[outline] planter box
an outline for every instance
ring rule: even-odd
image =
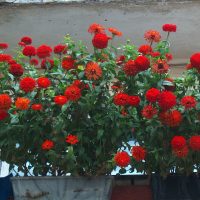
[[[109,200],[111,196],[113,182],[113,178],[109,176],[101,177],[93,177],[89,178],[81,177],[15,177],[11,178],[14,194],[14,200],[28,200],[32,199],[43,200]]]
[[[185,176],[178,175],[174,174],[175,175],[170,175],[165,179],[164,179],[160,176],[156,174],[153,174],[152,177],[151,183],[153,195],[153,199],[156,200],[200,200],[200,179],[197,175]]]

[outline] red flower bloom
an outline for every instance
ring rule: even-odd
[[[15,105],[17,109],[22,110],[28,110],[30,104],[30,100],[27,98],[22,97],[18,97],[16,101],[15,100]]]
[[[160,52],[150,52],[150,55],[153,57],[157,57],[161,56]]]
[[[68,87],[67,87],[64,94],[67,98],[68,99],[72,101],[74,101],[78,100],[81,96],[81,90],[76,86],[72,85]]]
[[[99,63],[92,62],[88,62],[90,63],[87,63],[85,70],[85,76],[86,76],[88,80],[97,80],[102,77],[102,71],[101,67],[97,64]]]
[[[57,54],[61,55],[62,54],[66,54],[67,52],[67,46],[62,44],[59,44],[55,46],[54,49],[54,53]]]
[[[36,48],[34,46],[28,45],[26,46],[25,46],[22,52],[23,54],[24,55],[29,57],[37,55],[36,54]]]
[[[0,43],[0,50],[4,50],[8,48],[10,46],[6,43]]]
[[[37,111],[41,111],[43,107],[42,106],[41,104],[34,104],[31,106],[32,110]]]
[[[170,91],[164,91],[162,92],[161,92],[158,98],[158,103],[161,109],[164,110],[168,110],[172,108],[176,105],[176,96]]]
[[[139,56],[135,59],[135,63],[139,71],[143,71],[147,70],[150,66],[150,62],[148,58],[144,56]]]
[[[9,70],[9,74],[10,73],[14,76],[18,77],[22,76],[24,72],[24,68],[19,64],[11,64],[9,67],[8,72]]]
[[[36,58],[32,58],[30,61],[30,64],[36,66],[40,63],[39,62]]]
[[[127,76],[135,76],[139,71],[137,65],[136,65],[134,60],[129,60],[129,61],[125,63],[123,70]]]
[[[200,151],[200,135],[194,135],[196,136],[192,136],[189,141],[189,144],[192,150],[196,151]]]
[[[107,48],[109,38],[106,34],[102,33],[98,33],[94,35],[92,42],[93,46],[98,49],[102,49]]]
[[[77,136],[70,134],[66,137],[66,142],[72,145],[74,145],[78,143],[79,141]]]
[[[181,100],[181,105],[185,107],[185,109],[189,109],[197,107],[196,106],[197,102],[195,98],[191,96],[184,96]]]
[[[191,66],[197,69],[198,70],[200,70],[200,53],[197,53],[193,54],[190,58]]]
[[[156,102],[157,101],[160,94],[160,91],[159,90],[155,88],[152,88],[147,91],[145,96],[148,101],[152,103]]]
[[[18,63],[16,61],[11,59],[11,60],[8,61],[8,63],[9,65],[16,64]]]
[[[51,85],[51,81],[47,78],[45,77],[41,77],[37,79],[37,81],[38,87],[43,88],[47,88]]]
[[[174,24],[164,24],[162,27],[163,31],[168,32],[176,32],[177,26]]]
[[[0,54],[0,62],[7,62],[8,63],[11,59],[12,61],[12,57],[10,55],[6,54]]]
[[[30,77],[26,77],[22,79],[21,78],[19,85],[20,85],[20,89],[27,93],[30,92],[31,92],[35,89],[36,85],[36,81],[32,78]]]
[[[171,61],[173,58],[172,54],[170,53],[166,53],[166,56],[165,54],[167,61]]]
[[[128,95],[124,93],[119,93],[115,95],[114,98],[114,104],[120,106],[124,106],[128,104],[129,95]]]
[[[169,66],[165,60],[157,60],[157,61],[153,63],[152,70],[154,73],[163,74],[163,73],[167,73],[169,69]]]
[[[37,48],[37,55],[39,58],[43,58],[50,57],[51,56],[52,48],[51,47],[44,44],[40,46]]]
[[[148,105],[146,106],[142,109],[142,113],[141,113],[144,118],[148,119],[152,119],[154,115],[156,115],[158,111],[157,111],[156,107],[155,109],[152,105]]]
[[[151,46],[147,45],[141,45],[138,49],[138,51],[144,55],[146,55],[150,53],[151,51],[152,53],[152,49]]]
[[[41,68],[43,69],[47,69],[51,70],[54,66],[54,60],[47,58],[45,59],[43,59],[41,63]]]
[[[148,30],[147,32],[146,30],[144,37],[147,41],[151,43],[154,42],[159,42],[161,38],[160,33],[158,31],[154,30]]]
[[[185,146],[181,149],[177,149],[173,150],[173,153],[179,158],[185,158],[188,154],[189,151],[187,146]]]
[[[122,167],[127,167],[130,163],[130,157],[127,152],[123,152],[125,151],[121,152],[117,152],[117,153],[114,158],[114,160],[117,166]]]
[[[88,30],[89,33],[94,34],[92,33],[96,34],[98,33],[102,33],[106,30],[105,29],[102,25],[96,23],[92,23],[94,24],[91,24]]]
[[[70,56],[68,56],[64,58],[62,62],[62,68],[66,70],[70,70],[75,68],[75,60]]]
[[[2,110],[0,110],[0,121],[1,121],[7,118],[9,115],[7,112],[8,111]]]
[[[55,95],[54,100],[55,104],[62,106],[67,103],[68,99],[67,100],[66,96],[60,95],[56,96]]]
[[[185,137],[181,136],[174,136],[171,141],[171,146],[173,150],[180,150],[184,147],[186,146],[186,141]]]
[[[133,158],[138,162],[144,160],[146,156],[146,151],[143,147],[139,146],[135,146],[131,148],[133,149],[131,150]]]
[[[128,96],[128,97],[127,101],[128,105],[136,107],[140,104],[140,97],[138,96]]]
[[[112,35],[116,36],[120,36],[118,37],[122,36],[122,32],[119,31],[115,28],[108,28],[108,31],[112,33]]]
[[[45,150],[49,150],[53,148],[54,146],[54,142],[50,140],[46,139],[48,140],[45,140],[42,144],[42,149]]]
[[[85,83],[79,80],[74,80],[73,84],[72,85],[76,86],[80,89],[82,90],[86,88],[86,87]]]
[[[0,94],[0,110],[7,110],[11,107],[12,101],[9,95],[5,94]]]
[[[26,36],[22,37],[20,42],[25,43],[23,44],[28,45],[32,44],[32,38],[29,37],[29,36]]]
[[[179,126],[182,121],[182,117],[181,113],[177,110],[172,110],[174,111],[165,112],[161,112],[159,116],[162,123],[170,127],[174,127]]]

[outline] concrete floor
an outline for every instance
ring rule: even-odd
[[[104,25],[108,27],[111,26],[116,27],[123,32],[123,37],[117,39],[116,44],[124,43],[126,39],[131,39],[135,45],[145,44],[143,37],[144,32],[149,29],[155,29],[162,32],[163,38],[167,35],[161,31],[162,24],[167,23],[174,23],[178,25],[177,33],[171,35],[171,49],[175,59],[173,62],[175,64],[173,74],[179,74],[182,68],[180,67],[176,67],[176,64],[180,64],[185,65],[192,53],[200,51],[200,44],[199,40],[200,36],[200,22],[199,24],[200,16],[200,1],[167,1],[155,2],[150,0],[143,4],[142,1],[120,1],[115,1],[107,3],[97,2],[72,3],[58,4],[18,5],[6,6],[8,5],[0,5],[0,42],[6,42],[10,43],[11,48],[15,47],[19,39],[24,35],[29,35],[33,38],[35,46],[44,43],[47,43],[53,45],[61,41],[64,35],[68,33],[76,40],[82,40],[91,47],[91,35],[87,33],[87,28],[91,23],[96,22]]]

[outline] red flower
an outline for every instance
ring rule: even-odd
[[[106,30],[105,29],[102,25],[95,23],[93,23],[93,25],[92,23],[88,29],[88,32],[92,34],[95,33],[93,34],[102,33]]]
[[[29,57],[37,55],[36,54],[36,48],[34,46],[28,45],[26,46],[25,46],[22,52],[23,54],[24,55]]]
[[[22,37],[20,42],[25,43],[23,44],[28,45],[32,44],[32,38],[29,37],[29,36],[26,36]]]
[[[86,88],[86,87],[85,83],[79,80],[74,80],[73,84],[72,85],[76,86],[80,89],[82,90]]]
[[[150,53],[151,51],[152,53],[152,49],[151,46],[147,45],[141,45],[138,49],[138,51],[144,55],[146,55]]]
[[[167,61],[171,61],[173,58],[172,54],[170,53],[166,53],[166,56],[165,54]]]
[[[114,160],[117,166],[122,167],[127,167],[130,163],[130,157],[127,152],[123,152],[125,151],[121,152],[117,152],[117,153],[114,158]]]
[[[51,70],[54,66],[54,60],[47,58],[45,59],[43,59],[41,63],[41,68],[43,69],[47,69]]]
[[[21,80],[19,84],[20,85],[20,89],[27,93],[30,92],[31,92],[35,89],[36,85],[36,81],[32,78],[30,77],[26,77],[22,79]]]
[[[154,30],[148,30],[147,32],[146,30],[144,37],[147,41],[151,43],[154,42],[159,42],[161,38],[160,33],[158,31]]]
[[[12,57],[10,55],[6,54],[0,54],[0,62],[7,62],[8,63],[11,59],[12,61]]]
[[[174,127],[179,126],[182,121],[182,117],[181,113],[177,110],[172,110],[174,111],[165,112],[161,112],[159,116],[162,123],[170,127]]]
[[[119,93],[115,95],[114,98],[114,104],[120,106],[124,106],[128,104],[128,100],[129,96],[127,94],[123,93]]]
[[[157,60],[157,61],[153,63],[152,70],[154,73],[163,74],[168,72],[169,68],[169,66],[165,60]]]
[[[72,85],[68,87],[67,87],[64,94],[67,98],[68,99],[72,101],[74,101],[78,100],[81,96],[81,90],[76,86]]]
[[[164,91],[162,92],[161,92],[158,98],[158,103],[161,109],[163,110],[167,110],[173,108],[176,104],[176,96],[170,91]]]
[[[37,111],[41,111],[43,107],[42,106],[41,104],[34,104],[31,106],[32,110]]]
[[[150,55],[153,57],[157,57],[161,56],[160,52],[150,52]]]
[[[37,48],[37,55],[39,58],[43,58],[50,57],[51,56],[52,48],[51,47],[44,44],[40,46]]]
[[[16,101],[15,100],[15,105],[17,109],[22,110],[28,110],[30,102],[31,101],[27,98],[22,97],[18,97]]]
[[[9,70],[9,74],[10,73],[14,76],[18,77],[22,76],[24,72],[24,68],[19,64],[11,64],[9,67],[8,72]]]
[[[157,101],[160,94],[160,91],[159,90],[155,88],[152,88],[147,91],[145,96],[148,101],[152,103],[156,102]]]
[[[67,52],[67,46],[62,44],[59,44],[55,46],[54,49],[54,53],[57,54],[61,55],[62,54],[66,54]]]
[[[77,144],[79,141],[77,136],[70,134],[66,137],[66,142],[72,145]]]
[[[197,68],[195,69],[200,70],[200,53],[197,53],[193,54],[190,58],[190,60],[192,67]]]
[[[62,62],[62,68],[66,70],[70,70],[75,68],[75,60],[70,56],[68,56],[64,58]]]
[[[115,28],[108,28],[109,33],[110,32],[115,36],[120,36],[118,37],[122,36],[122,32],[119,31]]]
[[[8,48],[10,46],[6,43],[0,43],[0,50],[4,50]]]
[[[128,97],[127,101],[128,105],[136,107],[140,104],[140,97],[138,96],[128,96]]]
[[[143,147],[139,146],[135,146],[131,148],[133,149],[131,150],[133,158],[138,162],[144,160],[146,156],[146,151]]]
[[[126,57],[123,55],[119,56],[116,60],[116,64],[119,65],[123,63],[125,61]]]
[[[174,24],[164,24],[162,27],[163,31],[168,32],[176,32],[177,26]]]
[[[45,140],[42,144],[42,149],[45,150],[49,150],[53,148],[54,146],[54,142],[50,140],[46,139],[48,140]]]
[[[0,110],[7,110],[11,107],[12,101],[9,95],[5,94],[0,94]]]
[[[99,67],[98,63],[94,62],[90,62],[88,63],[87,64],[85,70],[85,76],[86,76],[88,80],[97,80],[102,77],[102,70],[100,66]]]
[[[184,149],[182,148],[186,146],[186,141],[185,137],[181,136],[174,136],[171,141],[171,146],[173,150],[179,150]]]
[[[127,76],[135,76],[139,71],[137,66],[136,65],[134,60],[129,60],[129,61],[125,63],[123,70]]]
[[[200,135],[194,135],[196,136],[192,136],[189,141],[189,144],[192,150],[196,151],[200,151]]]
[[[9,116],[7,112],[8,111],[2,110],[0,110],[0,121],[4,120],[5,119]]]
[[[18,45],[22,47],[26,46],[27,45],[23,42],[19,42]]]
[[[179,158],[185,158],[188,154],[189,151],[187,146],[185,146],[181,149],[177,149],[173,150],[173,153]]]
[[[184,96],[181,100],[181,105],[185,107],[185,109],[189,109],[197,107],[196,106],[197,102],[195,98],[191,96]]]
[[[67,103],[68,100],[67,100],[66,96],[60,95],[56,96],[55,95],[54,100],[55,104],[62,106]]]
[[[9,65],[16,64],[18,63],[16,61],[11,59],[11,60],[8,61],[8,63]]]
[[[139,71],[143,71],[147,70],[150,66],[150,62],[148,58],[144,56],[139,56],[135,59],[135,63]]]
[[[43,88],[47,88],[51,85],[51,81],[47,78],[45,77],[41,77],[37,79],[37,81],[38,87]]]
[[[36,58],[32,58],[30,61],[30,64],[36,66],[40,63],[39,62]]]
[[[102,49],[107,48],[109,38],[106,34],[102,33],[98,33],[94,35],[92,42],[93,46],[98,49]]]
[[[154,115],[156,115],[158,111],[157,111],[156,107],[155,109],[152,105],[148,105],[146,106],[142,109],[142,113],[141,113],[144,118],[148,119],[152,119]]]

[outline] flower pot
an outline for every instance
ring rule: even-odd
[[[43,200],[109,200],[111,195],[113,182],[113,178],[109,176],[101,177],[90,177],[92,178],[84,177],[14,177],[11,179],[13,187],[15,200],[28,200],[32,199]]]
[[[177,174],[170,175],[166,178],[165,179],[161,177],[161,176],[157,174],[152,174],[151,184],[153,195],[153,199],[156,200],[200,200],[200,178],[196,175],[194,174],[189,176],[179,175],[175,175]]]

